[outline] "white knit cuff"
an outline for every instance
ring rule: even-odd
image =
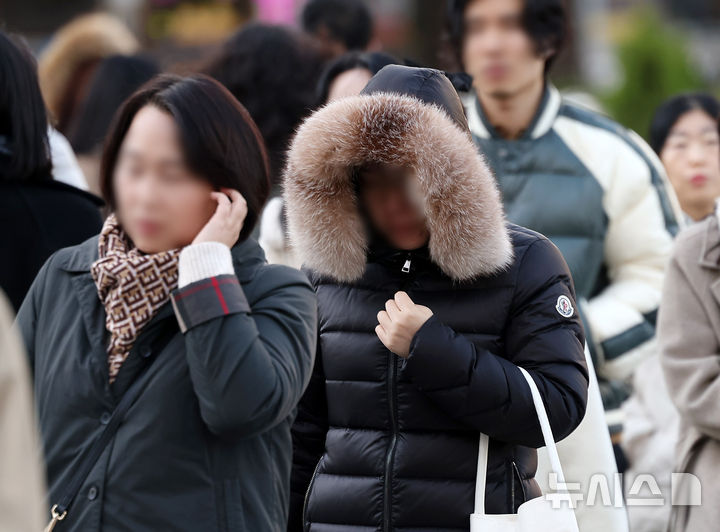
[[[185,247],[181,252],[178,265],[179,272],[178,289],[193,283],[208,278],[223,275],[234,274],[231,252],[227,245],[219,242],[203,242]]]

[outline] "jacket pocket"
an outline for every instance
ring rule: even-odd
[[[316,478],[324,458],[324,454],[317,463],[310,481],[306,492],[302,511],[303,529],[306,532],[308,532],[310,528],[310,524],[307,518],[307,514],[309,498]]]
[[[227,479],[217,482],[215,487],[217,507],[217,511],[218,527],[221,532],[234,532],[247,530],[245,522],[240,484],[239,479]]]

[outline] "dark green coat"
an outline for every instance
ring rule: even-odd
[[[232,249],[236,276],[224,276],[220,283],[200,281],[175,292],[177,318],[169,301],[141,333],[115,382],[109,386],[106,350],[105,312],[89,270],[97,255],[97,237],[78,246],[59,251],[44,265],[20,310],[18,320],[33,366],[35,395],[46,461],[51,504],[59,498],[81,455],[99,435],[117,401],[142,366],[152,360],[150,367],[139,378],[145,381],[144,390],[126,416],[115,437],[85,481],[66,518],[55,531],[243,531],[285,531],[291,461],[291,427],[297,403],[309,379],[314,357],[316,338],[316,299],[303,273],[286,267],[267,265],[260,247],[251,239]],[[178,318],[188,330],[180,333]]]

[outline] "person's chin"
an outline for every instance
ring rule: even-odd
[[[157,239],[137,238],[132,240],[134,245],[139,251],[145,254],[153,254],[158,253],[172,249],[173,248],[166,243]]]
[[[505,99],[509,98],[514,95],[517,91],[513,89],[512,85],[509,83],[496,82],[487,84],[488,90],[484,91],[494,99]]]
[[[400,250],[411,251],[422,247],[427,244],[428,239],[423,236],[414,236],[412,237],[399,237],[392,239],[392,243],[394,247]]]
[[[475,86],[479,88],[481,92],[493,98],[502,99],[510,97],[517,92],[517,83],[512,80],[509,76],[480,76],[476,79]]]
[[[701,187],[697,187],[689,190],[684,195],[687,201],[696,205],[700,205],[708,203],[714,203],[718,197],[718,191],[706,185]]]

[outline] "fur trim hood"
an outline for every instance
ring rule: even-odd
[[[300,127],[290,149],[284,182],[289,234],[293,247],[306,267],[341,282],[352,282],[362,277],[366,266],[369,237],[365,221],[359,211],[353,179],[354,169],[368,163],[392,164],[407,167],[414,171],[430,234],[429,251],[432,261],[451,278],[460,281],[493,274],[504,269],[513,261],[513,249],[507,229],[502,204],[493,175],[474,144],[468,131],[463,131],[440,106],[426,103],[412,96],[379,92],[340,99],[317,111]]]

